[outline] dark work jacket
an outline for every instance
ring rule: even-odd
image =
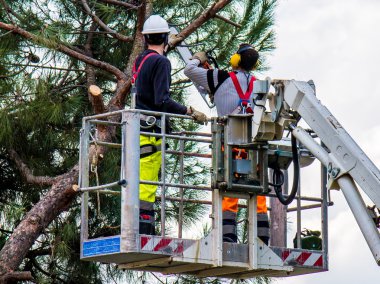
[[[171,83],[171,65],[169,60],[164,56],[160,55],[156,52],[148,49],[144,51],[141,55],[139,55],[136,61],[136,68],[137,70],[144,56],[152,52],[157,54],[146,59],[139,73],[135,84],[137,93],[136,102],[136,108],[139,109],[163,112],[178,114],[186,114],[188,108],[171,99],[169,90]]]

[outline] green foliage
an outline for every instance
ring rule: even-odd
[[[0,119],[2,122],[2,126],[0,129],[0,143],[4,145],[8,143],[9,140],[8,139],[13,136],[13,131],[12,124],[9,117],[7,109],[2,109],[0,112]]]
[[[40,0],[13,1],[5,0],[10,9],[0,9],[0,22],[12,23],[30,33],[30,39],[0,29],[0,230],[0,248],[23,217],[47,191],[49,187],[26,183],[19,168],[9,156],[9,151],[13,149],[35,176],[55,176],[65,173],[78,162],[79,133],[83,117],[94,114],[87,93],[88,75],[85,71],[86,65],[82,61],[57,51],[59,46],[65,46],[82,53],[88,40],[92,36],[91,54],[93,58],[104,61],[123,71],[127,65],[133,43],[116,40],[97,25],[95,31],[91,30],[92,18],[85,13],[81,1],[59,0],[44,1]],[[80,219],[80,205],[78,199],[43,232],[30,251],[36,254],[26,257],[20,269],[30,270],[38,283],[105,283],[125,280],[138,283],[155,279],[152,275],[141,273],[127,273],[119,271],[114,265],[106,265],[80,261],[79,243]],[[192,51],[213,50],[221,67],[227,67],[227,61],[242,41],[254,44],[261,53],[261,69],[266,68],[265,57],[274,47],[273,12],[276,0],[234,1],[222,10],[219,14],[243,26],[237,29],[216,17],[208,21],[187,39],[187,44],[201,44],[192,46]],[[91,237],[120,234],[120,196],[91,194],[89,200],[89,229]],[[172,0],[154,1],[153,12],[164,16],[180,30],[185,28],[208,7],[212,6],[213,0],[186,1]],[[93,0],[87,0],[92,12],[112,29],[126,36],[134,37],[137,14],[134,10]],[[91,175],[90,184],[113,182],[119,178],[120,149],[110,149],[97,167],[98,178],[94,171]],[[209,183],[209,161],[185,156],[184,176],[187,184],[200,185]],[[184,65],[174,51],[169,56],[173,64],[172,96],[175,100],[184,104],[188,102],[186,89],[191,85],[187,82],[180,82],[184,77],[181,71]],[[183,207],[183,224],[186,230],[202,221],[210,208],[201,204],[184,202]],[[108,103],[115,94],[116,80],[106,71],[95,68],[95,83],[102,88],[104,101]],[[166,171],[169,182],[179,182],[179,155],[168,155]],[[179,201],[167,201],[167,222],[174,233],[179,217]],[[197,131],[199,126],[191,122],[173,121],[173,131]],[[206,192],[193,190],[183,190],[182,198],[202,200],[210,197]],[[194,142],[185,142],[185,152],[207,153],[208,149]],[[199,283],[199,278],[181,277],[169,277],[166,283]],[[168,188],[166,197],[175,199],[182,197],[178,189]],[[179,151],[180,142],[167,139],[171,150]],[[112,142],[120,143],[121,137],[117,129]],[[220,279],[205,279],[202,283],[221,283]],[[161,204],[157,201],[156,209],[159,222]],[[138,5],[143,1],[127,1]]]

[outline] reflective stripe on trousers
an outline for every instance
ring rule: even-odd
[[[236,224],[236,217],[238,209],[238,199],[236,198],[224,197],[222,202],[223,226],[222,231],[224,236],[236,236],[237,231]],[[269,240],[270,236],[270,229],[269,218],[267,213],[266,198],[265,196],[257,196],[257,235],[264,243],[268,245]]]
[[[238,198],[236,198],[224,197],[222,201],[222,209],[223,213],[225,211],[235,212],[235,214],[238,210]],[[266,198],[265,196],[257,196],[257,213],[267,213]]]

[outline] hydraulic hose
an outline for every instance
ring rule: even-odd
[[[282,191],[281,185],[282,185],[284,181],[284,177],[282,171],[278,168],[273,170],[273,178],[274,184],[273,184],[276,195],[281,203],[284,205],[288,205],[293,201],[298,190],[300,169],[296,138],[295,138],[292,133],[291,137],[292,155],[294,172],[292,188],[290,195],[286,198],[283,196]]]

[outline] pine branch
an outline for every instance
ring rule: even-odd
[[[88,94],[89,100],[92,105],[94,113],[97,114],[105,112],[106,107],[105,109],[103,98],[101,95],[101,93],[100,89],[95,92],[91,92],[91,88],[92,86],[96,86],[96,78],[95,71],[92,65],[87,64],[85,70],[86,68],[87,80]],[[87,36],[87,40],[85,46],[85,51],[88,56],[93,57],[93,53],[92,46],[94,36],[91,32]],[[91,31],[95,31],[97,28],[97,22],[94,21],[91,25],[90,30]]]
[[[219,15],[215,15],[215,18],[217,18],[225,22],[238,28],[240,28],[243,26],[230,20],[224,17]]]
[[[27,68],[28,64],[26,64],[24,65],[26,66],[21,69],[20,70],[8,75],[0,75],[0,79],[3,79],[13,77],[18,75],[22,73]]]
[[[65,73],[61,79],[53,89],[53,90],[56,89],[58,90],[59,89],[62,87],[68,78],[70,74],[70,72],[69,71],[65,72]],[[71,69],[74,64],[72,61],[68,67],[68,69]]]
[[[10,157],[14,163],[15,163],[21,174],[25,179],[28,183],[32,184],[43,185],[51,185],[55,182],[55,178],[50,177],[46,176],[37,176],[33,175],[32,170],[29,169],[27,165],[23,162],[21,158],[18,154],[14,149],[9,149],[8,151]]]
[[[25,216],[23,220],[18,225],[14,230],[13,234],[9,237],[0,252],[0,277],[16,269],[17,269],[33,244],[41,233],[43,229],[47,227],[52,221],[57,216],[65,210],[67,210],[68,207],[77,195],[77,193],[72,189],[72,185],[78,180],[78,165],[75,165],[70,171],[56,178],[55,182],[50,189],[33,207]]]
[[[193,21],[184,29],[177,34],[176,37],[172,37],[169,42],[169,44],[172,48],[179,44],[179,43],[185,39],[194,32],[201,26],[210,19],[215,17],[217,13],[218,12],[231,2],[233,0],[220,0],[216,2],[212,5],[212,6],[204,11],[198,18]]]
[[[82,69],[72,68],[67,68],[57,67],[49,66],[37,65],[29,64],[11,63],[4,63],[4,65],[15,66],[24,66],[34,68],[39,68],[55,70],[65,71],[80,72],[84,72],[86,71]]]
[[[26,255],[27,258],[31,259],[36,257],[39,256],[51,255],[52,254],[52,250],[51,248],[47,248],[43,249],[43,248],[41,249],[37,249],[28,251],[28,253]]]
[[[132,49],[130,54],[128,62],[124,71],[127,76],[128,80],[124,81],[118,81],[117,87],[115,95],[110,102],[108,107],[109,111],[120,109],[124,106],[125,99],[131,87],[130,74],[132,67],[137,56],[142,52],[144,48],[143,41],[143,36],[141,32],[145,21],[146,17],[151,14],[153,9],[153,5],[150,1],[146,3],[144,0],[144,2],[137,11],[137,19],[135,33],[135,37],[133,43]]]
[[[154,276],[161,284],[166,284],[158,278],[155,274],[156,273],[150,272],[150,274]]]
[[[31,281],[34,283],[35,283],[34,279],[29,271],[17,271],[15,272],[11,272],[7,273],[1,277],[0,278],[0,283],[14,283],[20,281]]]
[[[88,5],[86,0],[81,0],[83,6],[87,14],[92,17],[93,20],[102,28],[106,31],[113,37],[119,40],[126,42],[130,42],[134,39],[132,37],[128,37],[121,34],[117,32],[109,27],[98,17],[93,13]]]
[[[0,227],[0,232],[7,234],[11,234],[14,232],[12,231],[11,231],[3,229]]]
[[[126,75],[122,71],[117,68],[106,62],[94,59],[70,48],[60,43],[53,44],[55,49],[69,56],[77,59],[86,63],[107,71],[111,73],[119,80],[125,79]],[[8,30],[42,46],[51,46],[51,42],[48,42],[47,39],[40,37],[25,30],[14,25],[3,23],[5,22],[0,22],[0,29]]]
[[[10,16],[11,15],[18,19],[21,22],[23,19],[15,12],[9,7],[5,0],[0,0],[0,2],[7,12],[9,17],[12,22],[13,22]]]
[[[66,283],[65,281],[56,275],[52,273],[45,271],[38,263],[35,259],[32,259],[32,263],[35,268],[42,273],[47,276],[55,280],[58,280],[62,282],[62,283]]]
[[[191,83],[191,80],[189,79],[180,79],[176,81],[171,84],[171,86],[183,84],[187,83]]]
[[[129,9],[137,10],[137,9],[141,7],[141,5],[138,6],[128,3],[116,0],[99,0],[102,2],[115,5],[125,7]]]

